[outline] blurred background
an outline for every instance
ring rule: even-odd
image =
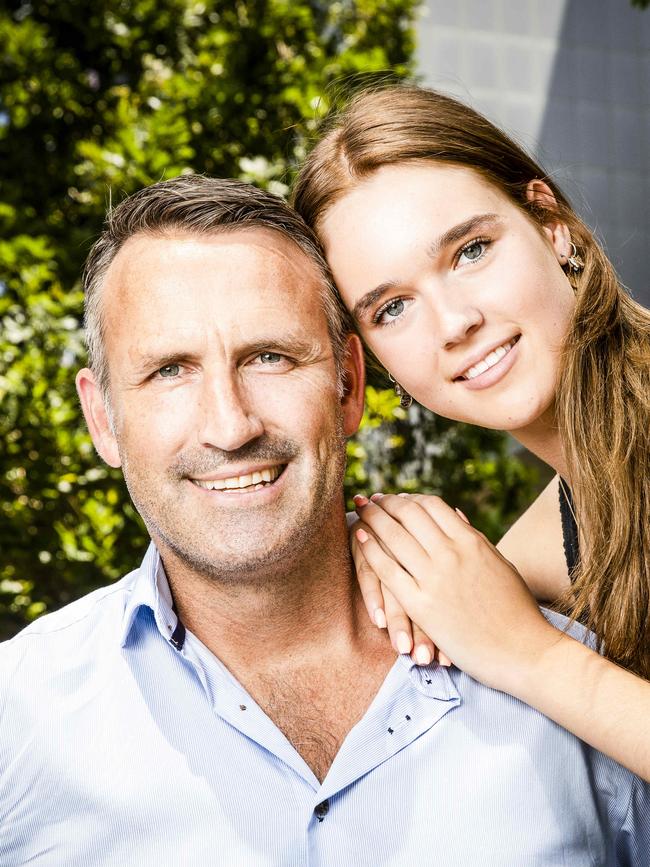
[[[149,183],[190,171],[240,177],[284,195],[324,115],[358,83],[372,75],[415,78],[459,96],[502,125],[539,158],[558,180],[602,239],[622,277],[637,299],[649,305],[647,238],[650,219],[650,13],[644,0],[342,0],[335,2],[284,0],[35,0],[31,3],[0,0],[0,639],[12,635],[27,622],[138,566],[148,538],[128,499],[120,474],[100,464],[85,430],[74,390],[74,373],[84,363],[79,272],[109,204]],[[400,490],[438,492],[496,541],[549,475],[505,436],[442,420],[416,406],[404,413],[394,392],[371,380],[362,430],[350,443],[346,493]]]

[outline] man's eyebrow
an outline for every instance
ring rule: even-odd
[[[302,332],[297,334],[273,335],[258,337],[251,341],[245,341],[240,349],[240,354],[247,355],[267,351],[276,351],[281,354],[289,354],[296,357],[300,360],[310,360],[321,356],[324,348],[320,339],[306,337]]]
[[[473,216],[459,224],[450,228],[437,238],[432,241],[427,250],[427,254],[432,258],[436,256],[445,248],[460,241],[470,234],[482,228],[492,228],[500,222],[498,215],[491,213],[487,213]],[[390,280],[380,284],[362,296],[353,307],[352,316],[358,322],[365,312],[370,308],[387,292],[398,287],[399,283],[395,280]]]
[[[250,341],[245,341],[238,349],[238,355],[249,355],[259,352],[270,351],[297,356],[299,360],[309,360],[321,357],[325,347],[321,346],[321,341],[307,338],[304,334],[290,334],[281,335],[276,334],[256,337]],[[170,364],[194,362],[199,360],[197,353],[188,351],[166,350],[162,349],[143,352],[137,356],[134,365],[138,373],[144,373]]]
[[[194,358],[191,353],[180,351],[152,350],[137,354],[133,359],[135,369],[139,372],[145,372],[151,369],[157,369],[161,367],[175,363],[185,362]]]

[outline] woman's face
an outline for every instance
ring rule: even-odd
[[[388,371],[420,403],[443,416],[491,428],[518,431],[542,421],[552,409],[561,348],[574,308],[574,293],[559,262],[569,251],[570,239],[565,225],[556,222],[540,230],[515,204],[473,170],[441,164],[405,163],[380,169],[337,202],[326,214],[321,233],[329,263],[345,304],[353,314],[363,338]],[[549,189],[536,181],[533,195],[545,197]]]

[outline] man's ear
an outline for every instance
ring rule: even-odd
[[[116,440],[102,393],[91,370],[85,367],[77,373],[75,382],[85,419],[96,450],[102,459],[110,466],[116,468],[122,466]]]
[[[552,190],[545,182],[538,178],[529,182],[527,186],[527,201],[540,204],[547,212],[547,219],[542,227],[544,233],[547,237],[553,249],[560,264],[564,265],[571,254],[571,238],[569,230],[565,223],[561,222],[558,212],[557,202]]]
[[[344,420],[344,432],[346,436],[350,436],[357,432],[364,411],[365,395],[365,369],[363,348],[358,335],[349,335],[346,342],[346,350],[342,366],[343,384],[343,392],[341,400]]]

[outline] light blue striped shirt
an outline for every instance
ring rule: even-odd
[[[456,669],[414,667],[408,657],[398,658],[366,714],[348,734],[322,785],[284,736],[219,661],[177,622],[159,556],[152,545],[140,568],[116,583],[37,621],[0,648],[0,864],[4,867],[87,867],[98,865],[223,865],[227,867],[308,867],[314,865],[421,867],[586,867],[650,865],[650,787],[517,700],[481,685]]]

